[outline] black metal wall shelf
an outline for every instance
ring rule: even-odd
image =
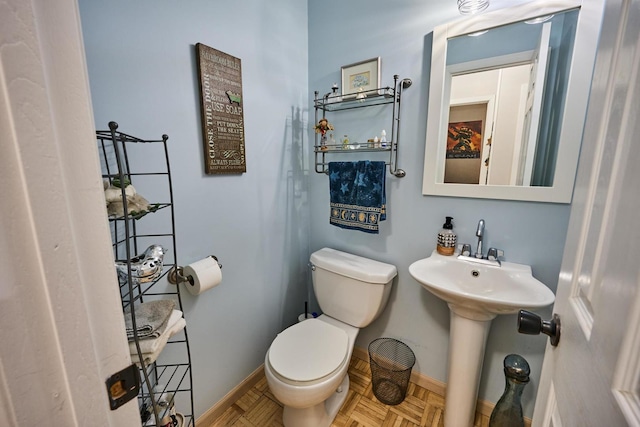
[[[392,175],[400,178],[406,176],[406,172],[398,167],[398,154],[400,126],[400,115],[401,99],[403,90],[411,86],[412,81],[407,78],[400,80],[398,75],[394,75],[394,82],[393,87],[378,88],[360,93],[356,95],[339,95],[330,93],[321,97],[319,95],[319,91],[315,91],[314,105],[315,111],[315,124],[321,119],[326,117],[326,112],[334,112],[392,104],[392,121],[390,141],[384,141],[385,146],[371,146],[367,143],[353,144],[329,143],[322,141],[322,137],[316,133],[314,146],[315,168],[316,173],[328,174],[328,155],[335,154],[346,154],[384,152],[388,152],[389,158],[387,164]]]

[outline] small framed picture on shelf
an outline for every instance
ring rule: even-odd
[[[380,86],[380,57],[370,59],[341,67],[342,89],[343,98],[355,98],[360,99],[369,95],[373,95],[377,94],[377,90]]]

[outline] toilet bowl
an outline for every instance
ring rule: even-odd
[[[349,387],[348,368],[359,329],[323,315],[317,318],[298,323],[286,329],[276,337],[265,357],[265,375],[271,391],[278,400],[284,405],[283,422],[285,426],[312,427],[329,427],[346,398]]]
[[[382,313],[388,299],[393,279],[397,273],[396,266],[328,248],[314,252],[311,256],[313,286],[319,304],[324,313],[317,318],[297,323],[281,332],[274,340],[265,357],[265,374],[271,393],[284,405],[283,424],[287,427],[329,427],[346,399],[349,386],[348,368],[359,330],[368,325]]]

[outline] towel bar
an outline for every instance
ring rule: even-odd
[[[406,172],[402,169],[397,169],[394,171],[390,171],[391,174],[399,178],[406,176]],[[316,170],[316,172],[321,173],[328,175],[329,173],[327,166],[328,168],[328,162],[324,163],[316,163],[316,166],[322,166],[324,169],[320,171]],[[387,166],[391,167],[391,163],[386,163]]]

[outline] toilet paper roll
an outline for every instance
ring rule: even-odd
[[[194,295],[198,295],[220,284],[222,280],[222,273],[218,263],[213,257],[208,257],[206,258],[185,266],[182,274],[190,279],[185,284],[189,292]]]

